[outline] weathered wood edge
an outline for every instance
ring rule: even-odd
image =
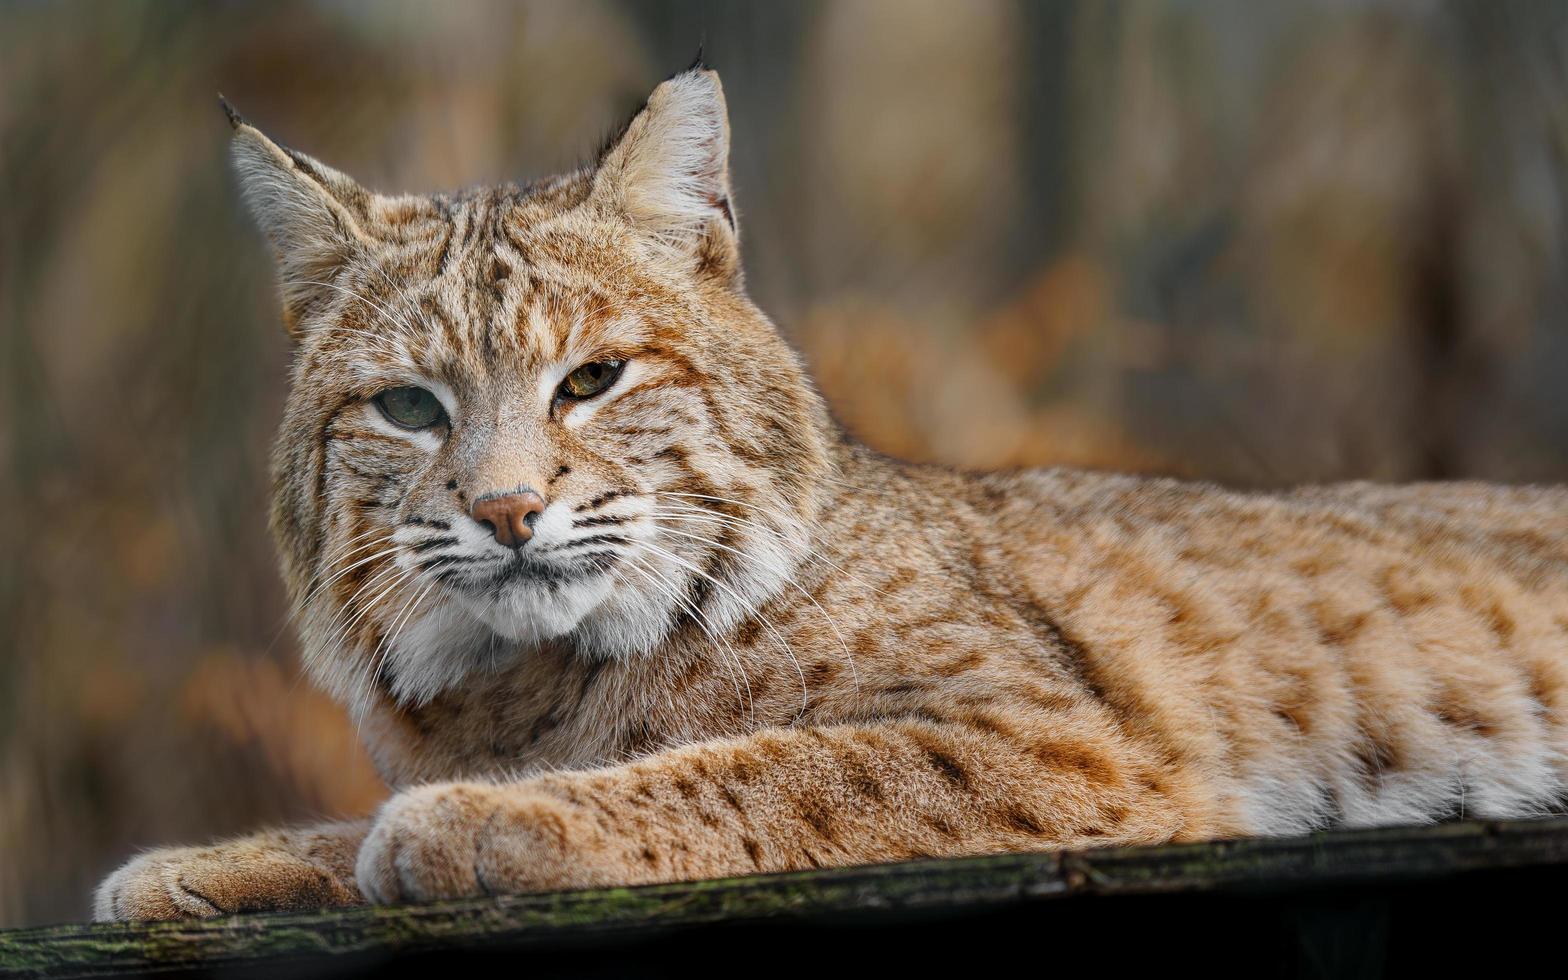
[[[68,977],[271,962],[308,957],[423,951],[446,946],[523,945],[604,934],[633,934],[718,922],[985,908],[1031,900],[1058,900],[1079,895],[1119,895],[1200,892],[1241,887],[1294,888],[1369,879],[1410,879],[1468,871],[1568,864],[1568,817],[1529,821],[1456,823],[1429,827],[1322,833],[1301,838],[1241,840],[1151,847],[1019,854],[883,865],[662,885],[540,894],[415,906],[337,909],[295,914],[244,915],[177,923],[66,925],[0,932],[0,973],[28,976]]]

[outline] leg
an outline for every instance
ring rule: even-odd
[[[354,859],[369,826],[366,820],[299,829],[271,831],[199,848],[167,848],[146,853],[128,862],[100,883],[94,898],[95,921],[199,918],[238,912],[297,910],[364,903],[354,882]]]
[[[681,747],[623,766],[596,771],[546,775],[510,783],[448,783],[421,787],[396,796],[380,811],[356,863],[359,886],[369,900],[383,903],[546,889],[692,879],[934,856],[1171,839],[1184,825],[1179,807],[1157,789],[1161,781],[1127,744],[1103,729],[1094,737],[1018,737],[956,724],[890,722],[881,724],[769,730],[744,738]]]

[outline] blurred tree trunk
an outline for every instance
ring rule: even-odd
[[[1072,185],[1079,188],[1078,236],[1117,275],[1114,315],[1100,330],[1100,359],[1120,412],[1143,440],[1167,446],[1195,472],[1244,482],[1272,484],[1330,478],[1416,479],[1484,474],[1515,479],[1560,471],[1564,456],[1539,447],[1563,445],[1563,413],[1530,405],[1548,394],[1521,353],[1540,348],[1560,378],[1563,343],[1562,299],[1564,23],[1568,9],[1554,3],[1275,6],[1209,2],[1192,4],[1099,3],[1079,6],[1073,78],[1079,111]],[[1150,356],[1146,324],[1162,324],[1166,348]]]

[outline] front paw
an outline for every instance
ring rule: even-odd
[[[272,843],[251,839],[200,848],[166,848],[135,857],[105,879],[95,891],[93,915],[96,921],[167,920],[211,917],[240,912],[301,910],[361,903],[351,882]]]
[[[581,886],[594,882],[589,849],[589,829],[568,805],[519,787],[471,783],[448,783],[420,787],[399,794],[383,806],[360,851],[355,870],[359,886],[368,901],[381,904],[459,898]]]

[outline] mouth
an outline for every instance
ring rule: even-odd
[[[615,551],[602,550],[550,561],[541,560],[523,549],[485,569],[452,568],[439,572],[449,584],[477,592],[492,592],[511,587],[532,586],[558,587],[609,573],[621,560]]]

